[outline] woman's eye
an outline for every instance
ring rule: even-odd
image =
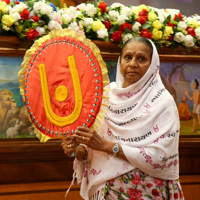
[[[125,60],[130,60],[131,58],[131,56],[125,56]]]
[[[143,61],[147,60],[143,57],[139,57],[139,61],[143,62]]]

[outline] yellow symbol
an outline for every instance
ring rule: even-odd
[[[62,85],[63,86],[58,86],[56,89],[55,93],[55,97],[57,101],[61,102],[65,101],[68,95],[68,90],[66,86]]]
[[[68,57],[69,67],[71,73],[74,90],[75,100],[75,105],[74,109],[70,115],[63,117],[61,117],[55,114],[51,106],[50,98],[49,93],[47,78],[46,73],[45,64],[43,63],[38,66],[39,68],[41,82],[41,86],[43,99],[45,110],[46,115],[50,122],[57,126],[62,127],[66,126],[73,123],[77,120],[80,115],[83,103],[82,94],[79,76],[78,71],[77,69],[74,55]]]

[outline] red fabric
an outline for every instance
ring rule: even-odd
[[[56,137],[62,133],[62,137],[68,130],[72,135],[72,130],[76,131],[77,126],[81,126],[85,123],[89,128],[93,124],[97,114],[98,114],[102,99],[103,89],[101,70],[97,60],[90,48],[89,48],[81,42],[70,37],[65,36],[52,39],[48,41],[38,48],[31,58],[25,74],[25,97],[28,111],[32,120],[35,115],[33,122],[42,133],[51,137]],[[68,56],[75,55],[76,65],[79,75],[83,99],[83,105],[81,113],[78,119],[73,124],[63,127],[58,127],[50,122],[47,118],[45,112],[43,99],[42,95],[41,84],[38,66],[39,64],[44,63],[45,64],[51,104],[52,108],[55,114],[62,117],[67,116],[73,111],[75,103],[74,95],[74,91],[71,74],[69,70],[68,61]],[[67,99],[63,102],[57,101],[55,97],[55,89],[61,85],[65,85],[69,91]],[[99,96],[96,96],[95,92],[99,92]],[[99,74],[99,76],[95,78],[95,74]],[[84,49],[87,49],[86,53],[84,53]],[[87,58],[87,53],[91,54]],[[97,85],[101,89],[97,90]],[[99,98],[96,103],[95,98]],[[94,109],[94,114],[90,111]],[[86,122],[88,118],[91,122]],[[50,133],[47,133],[47,129],[49,129]],[[70,44],[66,43],[69,39]],[[56,40],[58,44],[54,44]],[[72,46],[72,42],[76,43]],[[75,47],[77,43],[79,47]],[[95,66],[91,65],[95,62]],[[30,67],[32,63],[34,67]],[[96,67],[97,71],[93,71]],[[98,79],[100,83],[96,83]],[[92,118],[88,117],[92,114]],[[54,43],[52,46],[50,42]],[[83,49],[79,50],[81,46]],[[97,105],[95,108],[93,104]],[[62,43],[66,40],[65,44]],[[43,130],[44,126],[46,130]],[[92,61],[89,60],[91,57]],[[51,133],[53,131],[53,136]],[[26,83],[27,79],[28,83]]]

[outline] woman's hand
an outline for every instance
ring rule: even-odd
[[[95,131],[91,128],[86,127],[82,126],[79,126],[76,131],[76,135],[73,137],[76,137],[76,141],[81,144],[85,144],[86,145],[90,148],[94,150],[103,151],[104,151],[105,145],[106,145],[108,141],[103,138],[99,135],[98,135],[96,131]]]
[[[73,153],[72,155],[73,151],[75,154],[77,146],[76,138],[75,138],[73,134],[73,136],[71,135],[68,136],[66,136],[62,141],[61,145],[63,149],[65,154],[69,157],[72,157]]]

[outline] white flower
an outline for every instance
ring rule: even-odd
[[[184,41],[186,47],[193,47],[194,45],[193,37],[190,35],[186,35]]]
[[[114,3],[111,5],[111,9],[114,9],[118,7],[124,7],[124,5],[120,3]]]
[[[83,21],[85,27],[87,27],[94,22],[93,18],[85,18]]]
[[[180,30],[185,30],[187,27],[186,23],[184,21],[180,21],[177,26]]]
[[[121,10],[121,14],[127,16],[128,17],[132,15],[133,14],[131,9],[128,7],[123,7]]]
[[[196,28],[195,31],[196,37],[199,41],[200,39],[200,28]]]
[[[10,29],[8,26],[4,25],[3,24],[2,28],[7,31],[11,30]]]
[[[124,43],[130,39],[133,38],[132,34],[130,33],[126,34],[125,34],[122,39],[123,43]]]
[[[51,17],[53,10],[53,8],[49,5],[48,5],[44,2],[38,1],[40,2],[35,2],[33,6],[33,10],[37,13],[41,12],[39,13],[44,14],[45,14],[49,16],[50,17]]]
[[[50,21],[48,24],[48,29],[51,30],[58,29],[62,29],[62,26],[56,21]]]
[[[128,17],[124,15],[120,15],[119,17],[118,15],[117,22],[119,25],[126,23],[125,22],[125,20],[128,20]]]
[[[62,17],[63,23],[70,23],[72,21],[72,17],[68,15],[70,14],[66,13],[65,14],[64,13]]]
[[[76,31],[80,30],[79,29],[79,26],[78,25],[75,21],[71,23],[70,24],[68,28],[70,28]]]
[[[77,7],[70,6],[67,12],[72,18],[76,18],[78,15],[76,8]],[[80,11],[79,10],[79,12],[80,12]]]
[[[117,11],[111,10],[113,11],[109,11],[109,15],[111,19],[112,20],[114,20],[119,16],[119,12]]]
[[[165,19],[170,15],[166,13],[164,9],[156,9],[156,11],[158,14],[158,18],[161,23],[163,23]]]
[[[165,11],[166,13],[171,15],[171,16],[173,20],[176,14],[177,16],[180,12],[180,10],[176,9],[165,9]]]
[[[139,22],[135,22],[133,26],[132,27],[132,31],[134,32],[138,32],[141,25]]]
[[[13,12],[15,13],[11,13],[12,18],[16,20],[14,21],[19,21],[17,20],[21,19],[21,17],[19,13],[17,12]]]
[[[31,17],[35,16],[35,12],[33,10],[29,13],[29,17]]]
[[[37,12],[39,12],[44,5],[44,3],[40,1],[39,2],[35,2],[33,6],[33,10]]]
[[[77,8],[79,8],[81,10],[85,10],[86,6],[86,4],[84,3],[82,3],[78,5]]]
[[[38,35],[41,36],[46,34],[46,32],[45,28],[41,27],[36,27],[36,31],[40,34]]]
[[[42,14],[45,14],[49,16],[50,17],[51,17],[53,9],[52,7],[46,4],[44,4],[40,11]]]
[[[174,39],[176,42],[180,43],[184,41],[185,37],[185,35],[181,32],[179,32],[175,34]]]
[[[101,29],[97,31],[97,36],[98,38],[102,38],[102,39],[106,37],[108,37],[108,33],[107,29]]]
[[[23,3],[21,1],[21,3],[16,5],[8,11],[10,12],[8,13],[12,13],[16,12],[20,13],[25,9],[28,7]]]
[[[96,7],[92,4],[87,4],[85,8],[86,14],[91,17],[95,14],[96,14],[97,10],[97,8],[94,8]]]

